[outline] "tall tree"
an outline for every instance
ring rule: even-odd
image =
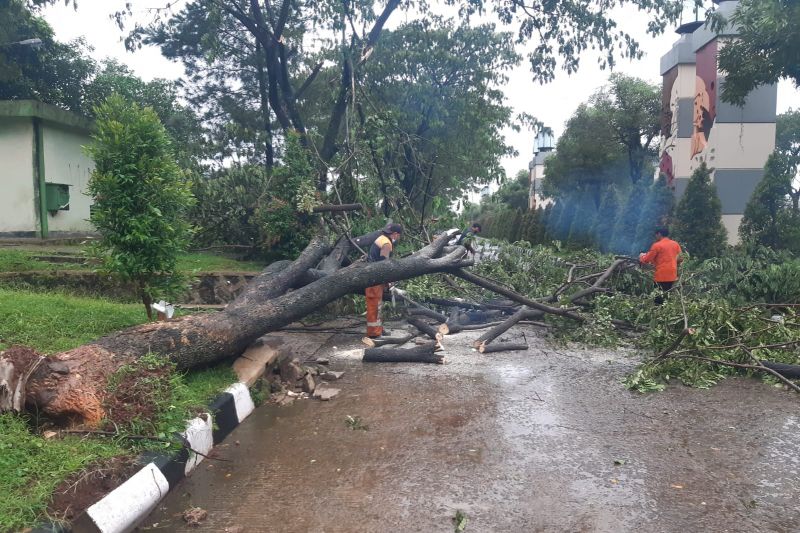
[[[772,153],[765,166],[764,176],[755,189],[751,198],[746,207],[743,219],[739,229],[739,233],[743,241],[776,249],[794,249],[799,243],[795,242],[796,227],[800,221],[800,217],[793,211],[790,200],[791,184],[794,174],[794,168],[786,157],[778,153]]]
[[[656,160],[656,146],[660,125],[660,92],[658,88],[640,79],[615,74],[610,77],[609,84],[596,92],[587,103],[581,104],[567,123],[564,132],[558,142],[556,154],[546,161],[545,193],[552,196],[578,190],[588,190],[592,195],[596,208],[600,204],[602,193],[610,183],[623,188],[639,182],[644,175],[650,175]]]
[[[81,112],[83,108],[84,89],[96,70],[96,63],[88,57],[88,48],[81,39],[67,44],[56,41],[51,27],[26,4],[20,0],[2,0],[0,4],[0,99],[34,99],[75,112]],[[31,39],[41,39],[41,44],[34,46],[16,43]]]
[[[624,185],[627,178],[625,155],[622,146],[610,137],[607,116],[592,105],[581,104],[569,120],[557,144],[555,155],[546,160],[545,167],[546,178],[543,183],[543,192],[548,196],[572,195],[577,191],[588,190],[595,202],[599,206],[603,190],[610,184]]]
[[[653,237],[655,231],[658,227],[667,226],[674,202],[674,195],[671,189],[667,185],[665,176],[661,175],[656,181],[652,183],[648,189],[645,201],[641,209],[639,220],[634,241],[634,249],[639,250],[648,249]]]
[[[614,237],[611,248],[615,253],[635,255],[643,250],[636,247],[635,237],[639,222],[641,209],[647,197],[647,186],[642,180],[631,188],[625,201],[619,213],[614,230]]]
[[[168,8],[158,11],[160,20],[148,28],[138,28],[127,42],[134,47],[140,38],[151,39],[177,55],[182,45],[190,48],[195,59],[204,48],[214,56],[223,52],[212,46],[209,51],[206,43],[215,41],[212,32],[226,39],[227,46],[239,41],[234,49],[243,52],[235,64],[245,66],[248,77],[256,70],[258,83],[249,84],[251,92],[258,88],[262,111],[257,115],[266,129],[271,128],[270,115],[283,133],[294,129],[315,156],[319,169],[318,188],[327,192],[330,180],[340,175],[355,176],[350,137],[352,118],[363,99],[360,92],[377,45],[385,36],[384,28],[396,12],[403,11],[410,16],[415,10],[425,13],[415,22],[430,23],[434,19],[427,15],[425,2],[413,0],[389,0],[379,4],[366,0],[313,2],[286,0],[274,3],[257,0],[191,0],[176,14]],[[537,46],[529,57],[534,78],[540,81],[551,81],[558,64],[571,73],[578,68],[581,55],[591,48],[599,51],[601,64],[612,67],[618,57],[641,57],[639,45],[628,33],[619,30],[603,2],[564,2],[505,0],[490,3],[482,0],[446,0],[466,20],[479,13],[492,12],[503,23],[516,27],[518,43],[537,38]],[[620,4],[644,11],[649,16],[648,31],[658,33],[679,17],[681,2],[677,0],[621,0]],[[365,122],[379,114],[368,105],[361,105],[359,121]],[[315,89],[326,97],[305,103],[303,96],[312,94]],[[492,133],[485,140],[497,145]],[[315,110],[313,121],[308,112],[312,106]],[[269,131],[264,142],[271,146]],[[264,110],[264,99],[268,102],[269,113]],[[316,43],[310,45],[312,31]],[[406,132],[410,136],[416,135],[413,129]],[[406,48],[401,48],[396,55],[401,55]],[[135,7],[128,3],[128,12]]]
[[[619,201],[617,189],[613,185],[607,187],[605,190],[593,224],[593,235],[594,241],[598,248],[603,252],[607,252],[611,251],[614,238],[615,225],[619,214]]]
[[[716,257],[722,254],[726,245],[726,232],[721,220],[721,203],[717,194],[716,186],[711,182],[711,171],[704,162],[694,171],[688,183],[687,187],[675,210],[675,229],[676,236],[691,255],[701,259]]]
[[[492,196],[492,201],[499,202],[513,209],[524,211],[528,209],[529,205],[529,173],[525,170],[520,170],[513,179],[505,182],[499,188]]]
[[[762,85],[776,83],[781,79],[788,79],[800,87],[800,4],[795,0],[741,0],[728,21],[717,12],[712,14],[711,23],[718,30],[730,25],[737,29],[738,37],[728,42],[719,50],[719,68],[726,73],[725,82],[722,86],[722,100],[741,105],[752,90]]]
[[[453,26],[450,22],[432,19],[405,24],[383,36],[366,68],[362,94],[358,102],[363,112],[372,115],[364,121],[363,137],[359,141],[376,180],[378,197],[393,196],[413,207],[424,216],[430,213],[432,200],[438,198],[453,201],[475,186],[499,180],[505,175],[499,159],[513,150],[505,144],[501,131],[510,121],[510,109],[503,104],[503,94],[494,87],[506,81],[504,73],[518,60],[508,35],[495,32],[493,26]]]
[[[627,157],[629,177],[632,183],[638,182],[645,175],[652,175],[651,171],[657,156],[656,150],[659,139],[661,114],[661,92],[660,88],[641,79],[620,74],[613,74],[609,80],[609,85],[597,93],[594,98],[594,105],[606,118],[612,136],[621,146]]]
[[[800,214],[800,111],[790,110],[788,112],[778,115],[776,122],[776,153],[781,155],[787,162],[790,167],[788,170],[792,175],[790,195],[792,199],[792,208],[796,214]]]

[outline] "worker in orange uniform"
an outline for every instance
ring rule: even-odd
[[[384,288],[384,284],[368,287],[365,290],[367,314],[367,337],[374,338],[380,337],[384,333],[380,314],[383,298]],[[393,250],[394,243],[399,239],[403,231],[402,225],[394,223],[388,223],[370,247],[368,257],[368,262],[377,262],[385,260],[389,258]]]
[[[678,264],[682,261],[680,244],[669,238],[669,232],[667,228],[660,228],[655,231],[655,241],[648,252],[639,255],[639,261],[643,264],[651,264],[655,265],[654,280],[657,286],[665,293],[671,289],[673,285],[678,279]],[[655,299],[655,303],[659,305],[663,304],[664,298],[660,293]]]

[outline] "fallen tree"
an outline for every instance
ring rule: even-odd
[[[245,291],[222,312],[187,316],[164,322],[149,323],[127,329],[74,349],[41,359],[33,370],[29,360],[15,362],[13,354],[0,356],[0,363],[10,394],[0,396],[0,411],[14,409],[23,403],[64,424],[95,426],[105,417],[103,402],[108,379],[119,368],[148,353],[162,354],[182,370],[209,365],[238,355],[258,337],[292,323],[344,295],[363,292],[364,287],[472,265],[462,247],[443,253],[449,237],[442,235],[427,246],[407,257],[374,263],[360,262],[318,277],[312,275],[305,286],[302,281],[329,251],[329,246],[321,239],[314,239],[294,262],[270,266],[253,280]]]

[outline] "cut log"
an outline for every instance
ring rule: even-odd
[[[438,332],[443,335],[448,335],[458,333],[464,331],[471,331],[484,329],[494,327],[501,324],[501,322],[488,322],[481,324],[462,324],[458,323],[454,324],[448,324],[446,323],[439,326]]]
[[[410,334],[402,337],[383,337],[374,339],[369,337],[364,337],[362,340],[363,343],[372,348],[379,347],[387,345],[394,345],[396,346],[404,344],[415,338],[415,336]]]
[[[493,281],[460,269],[456,269],[451,272],[457,276],[476,285],[504,296],[523,305],[551,314],[562,316],[580,322],[584,322],[586,318],[569,309],[553,307],[527,297],[516,292]]]
[[[438,341],[440,339],[438,331],[433,327],[422,320],[418,318],[414,317],[408,317],[407,322],[426,335],[431,338]]]
[[[357,263],[331,273],[299,289],[287,292],[312,266],[317,264],[328,249],[327,244],[316,238],[289,267],[269,267],[252,281],[244,292],[224,310],[218,313],[187,316],[168,321],[146,324],[130,328],[69,351],[51,356],[31,375],[27,385],[27,404],[33,406],[41,413],[67,423],[96,426],[105,415],[103,407],[107,380],[117,369],[150,352],[160,354],[172,361],[180,370],[209,365],[237,355],[260,336],[290,324],[344,295],[362,291],[366,287],[471,265],[459,251],[446,255],[441,254],[448,239],[442,235],[424,248],[405,258],[372,263]],[[0,361],[16,367],[14,358],[0,354]]]
[[[435,353],[436,347],[436,343],[430,342],[429,343],[411,348],[382,347],[366,349],[362,360],[365,362],[416,362],[442,364],[445,361],[443,356]]]
[[[430,297],[423,299],[424,302],[445,307],[459,307],[464,309],[487,310],[498,310],[509,313],[513,313],[515,310],[514,306],[510,305],[503,305],[491,303],[476,303],[458,299],[449,299]]]
[[[528,344],[522,343],[500,342],[489,345],[483,343],[478,347],[479,353],[491,353],[505,351],[523,351],[529,348]]]
[[[539,310],[532,310],[525,307],[523,307],[513,315],[501,323],[497,325],[473,342],[473,347],[478,348],[482,345],[487,344],[501,335],[520,321],[540,317],[543,313]]]

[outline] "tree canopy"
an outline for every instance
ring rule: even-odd
[[[731,25],[738,31],[737,38],[728,42],[719,50],[719,68],[726,73],[725,81],[722,85],[722,100],[736,104],[743,104],[747,95],[756,88],[763,85],[776,83],[781,79],[788,79],[800,87],[800,4],[794,0],[741,0],[733,14],[728,20],[718,15],[711,20],[718,29]]]

